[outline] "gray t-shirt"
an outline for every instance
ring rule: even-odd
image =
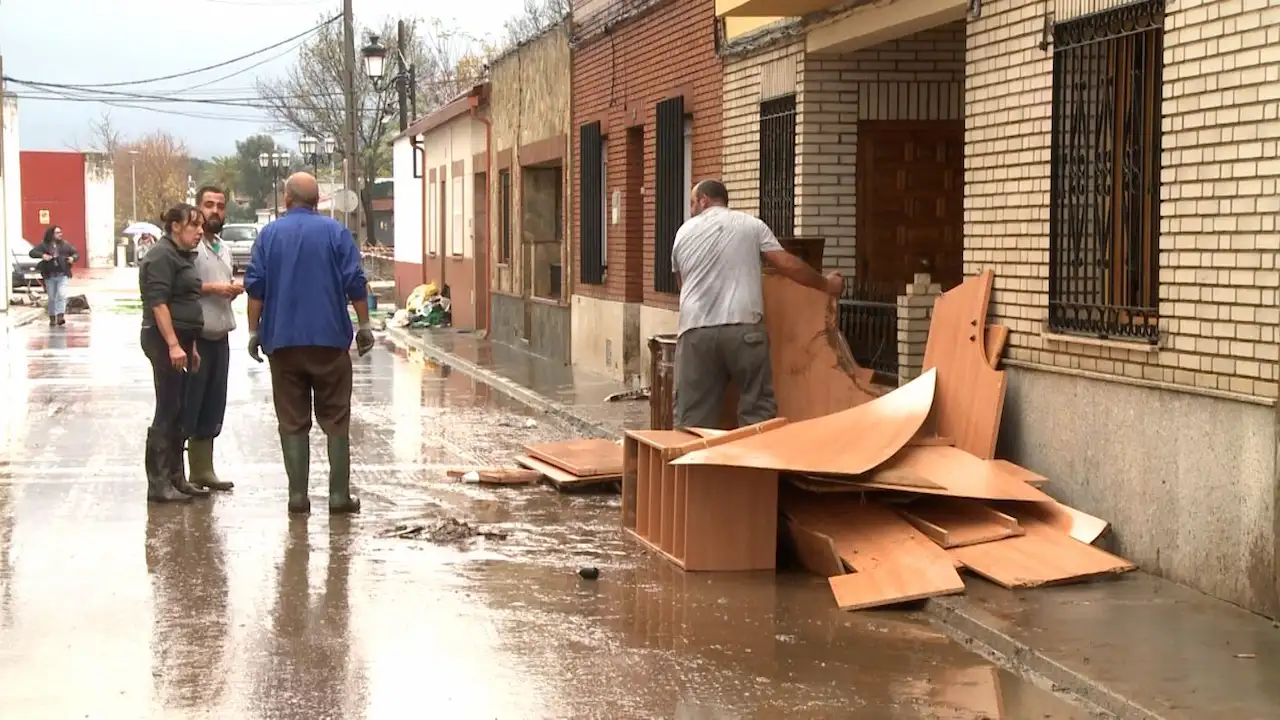
[[[195,267],[202,283],[229,283],[233,281],[232,261],[230,248],[218,238],[219,251],[215,253],[208,238],[204,237],[196,246]],[[226,337],[237,326],[232,306],[232,301],[219,295],[210,295],[202,294],[200,298],[204,319],[203,338],[211,340],[219,340]]]
[[[762,281],[762,253],[783,249],[772,232],[762,220],[748,214],[722,207],[711,207],[685,222],[677,232],[672,253],[672,269],[682,277],[678,333],[696,328],[735,324],[755,324],[763,319]]]

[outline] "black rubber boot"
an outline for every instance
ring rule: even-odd
[[[180,492],[173,486],[170,477],[170,445],[168,439],[153,428],[149,428],[147,433],[145,463],[148,485],[147,501],[161,503],[191,501],[191,497]]]
[[[308,495],[309,477],[309,434],[290,435],[280,434],[280,441],[289,486],[288,513],[304,515],[310,513],[310,503]]]
[[[327,436],[327,452],[330,465],[329,490],[329,510],[331,514],[349,514],[360,513],[361,501],[350,493],[350,450],[349,435]]]
[[[207,497],[211,494],[209,490],[196,487],[188,482],[184,459],[184,451],[185,439],[180,435],[176,435],[171,438],[169,446],[170,450],[171,466],[170,476],[173,487],[181,493],[194,497]]]

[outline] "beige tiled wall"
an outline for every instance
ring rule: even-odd
[[[1280,207],[1280,10],[1263,0],[1209,1],[1170,0],[1167,7],[1165,46],[1160,296],[1162,347],[1151,349],[1116,343],[1059,340],[1042,335],[1048,300],[1050,129],[1052,51],[1039,49],[1043,18],[1024,0],[987,0],[980,18],[968,21],[966,96],[966,274],[993,266],[997,275],[992,314],[1013,330],[1007,357],[1020,361],[1272,398],[1277,396],[1277,289],[1280,283],[1275,254],[1280,245],[1275,216]]]
[[[796,92],[798,66],[803,60],[804,42],[791,43],[748,57],[729,60],[725,63],[723,136],[724,142],[723,182],[727,185],[733,208],[755,214],[759,209],[759,128],[760,102],[771,98]]]

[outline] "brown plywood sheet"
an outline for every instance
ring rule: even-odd
[[[1000,509],[1015,517],[1033,518],[1068,535],[1081,543],[1092,544],[1109,528],[1109,522],[1052,500],[1045,502],[1010,504],[1001,504]]]
[[[1022,516],[1017,518],[1026,535],[987,543],[947,550],[969,570],[1006,588],[1027,588],[1080,581],[1135,570],[1134,564],[1090,545],[1080,542],[1044,523],[1028,516]]]
[[[580,477],[604,475],[621,475],[623,467],[623,451],[621,446],[614,441],[605,439],[586,438],[556,443],[552,443],[524,446],[527,455],[560,468]]]
[[[846,479],[819,478],[811,476],[787,474],[785,478],[787,483],[801,490],[811,493],[855,493],[878,492],[881,488],[869,488],[864,484]]]
[[[707,428],[688,428],[687,431],[688,432],[703,438],[711,438],[723,435],[729,431],[721,429]]]
[[[715,447],[773,430],[786,425],[788,421],[784,418],[775,418],[761,422],[722,432],[715,436],[707,438],[700,437],[678,446],[666,448],[663,452],[664,459],[671,460],[700,449]]]
[[[938,369],[938,389],[932,415],[932,428],[938,436],[954,438],[956,447],[983,459],[993,459],[1005,395],[1006,379],[1004,372],[992,369],[988,361],[984,332],[987,311],[994,278],[993,271],[986,270],[940,296],[935,303],[922,367]]]
[[[834,542],[828,535],[808,528],[795,520],[787,519],[787,526],[798,560],[810,572],[825,577],[844,574],[846,570],[840,558]]]
[[[578,488],[615,482],[620,480],[622,476],[620,473],[580,477],[546,462],[527,456],[516,456],[515,461],[522,466],[537,471],[554,486],[560,489]]]
[[[1028,469],[1003,459],[998,459],[989,461],[995,466],[1007,474],[1031,485],[1039,487],[1049,482],[1047,478]]]
[[[867,486],[900,490],[905,478],[916,477],[937,485],[940,489],[918,486],[912,488],[912,492],[976,499],[1033,502],[1050,502],[1052,498],[1035,488],[1006,474],[995,466],[960,449],[942,446],[907,447],[867,476]]]
[[[780,275],[767,273],[762,276],[765,324],[769,339],[773,381],[779,415],[795,422],[828,415],[860,405],[878,395],[871,387],[872,371],[857,365],[838,326],[835,299],[820,291],[800,285]]]
[[[690,453],[672,462],[677,464],[725,466],[820,474],[849,475],[864,473],[880,465],[905,446],[918,431],[928,415],[934,393],[936,373],[929,371],[901,387],[857,407],[823,417],[790,423],[776,429],[719,446]]]
[[[963,592],[964,584],[946,553],[890,509],[876,504],[868,503],[845,509],[847,539],[852,548],[852,557],[844,558],[856,572],[828,579],[838,607],[843,610],[857,610],[896,604],[937,596]]]
[[[954,498],[934,497],[922,498],[899,510],[903,517],[924,534],[943,548],[963,547],[1022,535],[1024,532],[1015,518],[985,506],[978,501]]]
[[[998,369],[1003,353],[1008,341],[1010,331],[1007,326],[997,325],[990,325],[986,327],[984,341],[984,353],[991,368]]]

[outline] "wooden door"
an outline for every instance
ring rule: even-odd
[[[946,289],[960,283],[963,277],[963,120],[945,121],[861,121],[858,126],[857,249],[857,277],[868,282],[911,283],[914,273],[927,272]]]

